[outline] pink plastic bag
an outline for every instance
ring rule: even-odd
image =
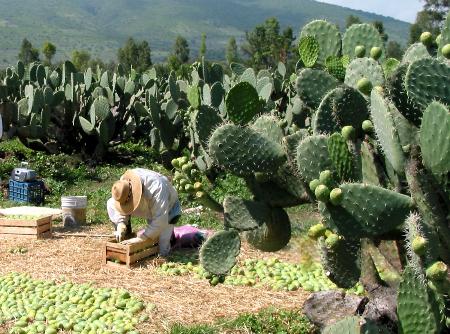
[[[183,225],[185,226],[174,227],[174,229],[171,243],[173,249],[180,248],[196,248],[200,247],[203,242],[211,235],[213,234],[213,230],[200,229],[194,226],[190,225]]]

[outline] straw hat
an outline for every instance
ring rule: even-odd
[[[125,215],[129,215],[138,207],[140,200],[142,196],[142,184],[139,176],[135,172],[131,170],[127,170],[121,177],[119,181],[115,182],[111,190],[113,198],[115,202],[115,207],[121,214]]]

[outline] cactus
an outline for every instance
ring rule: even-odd
[[[382,86],[385,80],[384,77],[384,73],[382,67],[374,60],[370,58],[356,58],[346,67],[345,84],[358,90],[358,83],[362,78],[366,79],[370,83],[372,87],[377,86]]]
[[[261,110],[261,103],[260,105],[258,94],[256,90],[252,85],[247,82],[243,81],[234,86],[228,93],[226,99],[227,115],[229,119],[233,122],[237,124],[244,125],[251,121]]]
[[[368,57],[371,49],[374,47],[379,47],[383,49],[383,42],[381,36],[373,25],[367,24],[355,24],[349,27],[346,31],[343,37],[342,42],[342,53],[351,57],[354,58],[356,54],[354,54],[356,46],[365,46],[365,56]]]
[[[306,35],[308,36],[304,36],[300,39],[299,46],[299,52],[301,60],[302,60],[306,67],[313,67],[317,60],[319,55],[319,44],[314,37],[310,36]]]
[[[324,65],[328,56],[339,56],[341,51],[341,36],[339,31],[337,27],[330,23],[323,20],[316,20],[311,22],[304,26],[302,30],[300,35],[301,39],[308,36],[312,37],[317,42],[318,48],[318,55],[317,60],[320,64]]]
[[[324,95],[330,90],[338,86],[339,85],[339,81],[328,73],[313,69],[305,69],[300,72],[296,82],[296,86],[297,92],[302,101],[307,104],[310,108],[315,109],[318,107]]]

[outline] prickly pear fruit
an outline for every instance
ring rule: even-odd
[[[202,191],[198,191],[197,193],[196,191],[196,198],[200,199],[205,197],[206,194]]]
[[[181,168],[183,172],[187,173],[188,175],[193,167],[193,164],[191,163],[185,163],[187,164],[183,164]]]
[[[447,269],[448,269],[446,264],[440,261],[436,261],[426,269],[426,277],[433,281],[439,281],[445,279],[447,275]]]
[[[339,236],[337,234],[331,233],[325,240],[325,244],[328,249],[332,249],[335,248],[340,239],[339,240]]]
[[[329,170],[325,170],[321,172],[319,178],[320,183],[326,185],[326,186],[330,186],[332,184],[333,178],[332,172]]]
[[[181,166],[187,163],[188,163],[189,159],[185,156],[178,158],[178,164]]]
[[[193,192],[194,190],[194,186],[191,184],[186,184],[184,188],[186,192]]]
[[[328,202],[329,200],[330,192],[329,188],[325,185],[321,184],[322,185],[317,186],[315,190],[315,195],[318,200],[324,202]]]
[[[193,187],[195,187],[193,188],[197,191],[200,191],[202,188],[202,183],[200,182],[195,182]]]
[[[343,198],[343,194],[341,189],[339,188],[334,188],[330,193],[330,202],[334,205],[338,205],[342,202]]]
[[[359,79],[357,83],[357,89],[362,93],[366,95],[369,95],[371,91],[372,87],[372,83],[366,78],[364,77],[360,79]]]
[[[431,33],[427,31],[428,32],[423,32],[420,36],[420,42],[426,46],[430,46],[433,42],[432,35]]]
[[[313,239],[316,240],[320,237],[325,235],[326,229],[326,228],[321,222],[310,227],[308,231],[308,236]]]
[[[442,49],[442,53],[445,58],[450,59],[450,44],[446,44]]]
[[[379,47],[372,47],[370,51],[370,54],[373,59],[377,60],[381,57],[382,53],[382,49]]]
[[[353,126],[344,126],[341,131],[341,133],[345,140],[351,140],[355,138],[356,131],[355,130]]]
[[[172,166],[175,168],[179,168],[179,160],[177,159],[173,159],[171,162]]]
[[[361,45],[359,45],[355,47],[355,56],[359,58],[360,58],[364,57],[365,53],[365,46]]]
[[[420,256],[424,254],[426,250],[428,242],[426,239],[421,236],[416,236],[412,241],[411,247],[414,252],[415,253]]]
[[[312,192],[314,192],[317,187],[318,186],[322,183],[317,179],[315,179],[311,181],[310,180],[309,187]]]
[[[440,45],[441,39],[442,37],[440,33],[436,38],[435,41],[437,45]]]
[[[364,132],[369,134],[373,132],[374,129],[373,124],[370,120],[364,120],[362,124],[362,128]]]

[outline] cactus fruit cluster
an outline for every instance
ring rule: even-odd
[[[450,258],[450,178],[450,115],[449,111],[450,67],[446,58],[450,18],[447,18],[438,47],[427,33],[406,52],[402,61],[386,58],[382,40],[377,30],[368,24],[352,25],[343,36],[328,22],[317,20],[305,26],[300,35],[298,71],[287,80],[277,72],[262,71],[256,75],[252,70],[233,64],[231,77],[226,76],[223,83],[225,93],[219,106],[197,107],[190,122],[190,129],[193,140],[192,160],[206,176],[212,170],[222,170],[243,178],[253,195],[251,200],[228,195],[219,209],[224,213],[224,230],[233,234],[233,238],[243,237],[253,246],[264,251],[276,251],[288,244],[291,234],[291,224],[285,208],[308,202],[317,202],[322,221],[310,229],[308,235],[317,241],[325,271],[330,279],[340,287],[348,288],[361,281],[369,291],[375,286],[398,289],[396,326],[404,333],[439,333],[449,322],[449,291],[448,266]],[[217,254],[208,249],[202,250],[201,263],[214,275],[227,275],[237,254],[237,241],[228,247],[224,244]],[[389,329],[364,317],[353,317],[341,321],[324,331],[332,333],[389,333]],[[263,86],[273,84],[270,99],[265,99]],[[280,80],[284,81],[285,95],[277,95]]]

